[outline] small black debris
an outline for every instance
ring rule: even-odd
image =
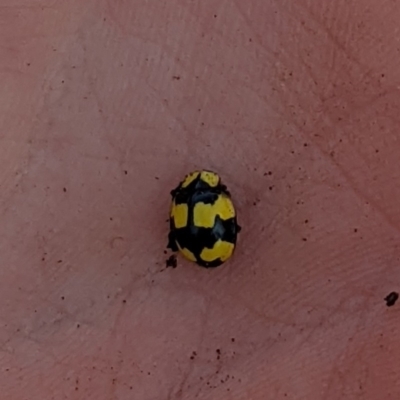
[[[386,296],[384,300],[386,301],[386,305],[389,307],[393,306],[395,304],[399,297],[399,294],[396,292],[391,292],[390,294]]]
[[[171,255],[166,261],[166,265],[167,269],[169,267],[176,268],[177,266],[177,259],[176,255]]]

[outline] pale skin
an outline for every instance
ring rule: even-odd
[[[1,123],[0,169],[1,187],[0,385],[3,399],[237,399],[399,399],[399,303],[387,308],[383,297],[400,289],[399,149],[400,63],[398,24],[400,9],[396,2],[364,0],[349,2],[314,1],[180,2],[117,1],[19,2],[4,0],[0,9]],[[178,258],[178,268],[166,268],[169,192],[187,173],[200,167],[218,171],[233,196],[242,228],[234,257],[219,269],[207,270]]]

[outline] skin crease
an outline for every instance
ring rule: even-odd
[[[397,2],[364,0],[330,2],[326,0],[219,2],[209,0],[185,2],[110,1],[31,2],[3,0],[0,12],[0,71],[3,83],[0,100],[1,239],[0,244],[0,385],[3,399],[235,399],[399,399],[399,302],[389,309],[383,299],[392,291],[399,291],[400,224],[399,143],[400,72],[399,31],[400,6]],[[199,167],[218,171],[233,196],[242,228],[234,258],[216,270],[205,270],[178,258],[178,268],[165,268],[170,191],[189,172]]]

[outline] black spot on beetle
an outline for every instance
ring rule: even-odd
[[[391,292],[390,294],[386,296],[384,300],[386,301],[386,305],[389,307],[393,306],[395,304],[399,297],[399,294],[396,292]]]

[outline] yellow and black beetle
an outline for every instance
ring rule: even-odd
[[[168,247],[173,251],[179,251],[186,258],[206,268],[210,268],[219,266],[231,257],[236,245],[237,235],[241,229],[237,222],[236,213],[229,191],[221,182],[219,175],[211,171],[204,170],[193,172],[187,175],[177,188],[171,191],[172,201],[170,213],[170,230]]]

